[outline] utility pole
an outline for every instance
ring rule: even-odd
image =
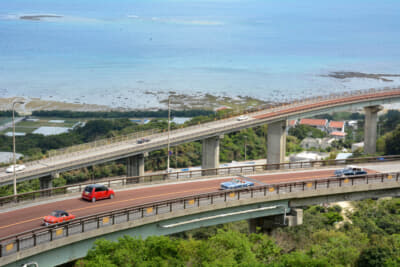
[[[175,152],[175,166],[176,170],[178,166],[177,164],[177,160],[178,150],[177,148],[178,148],[176,145],[175,149],[176,147]]]
[[[170,163],[170,96],[168,96],[168,136],[167,153],[167,172],[169,175]]]
[[[247,159],[247,136],[244,136],[245,142],[245,147],[244,145],[245,151],[245,162]]]
[[[13,137],[13,187],[14,195],[17,195],[17,191],[16,174],[16,154],[15,135],[15,121],[14,116],[15,108],[15,104],[24,104],[24,102],[22,101],[16,101],[12,103],[12,119]]]

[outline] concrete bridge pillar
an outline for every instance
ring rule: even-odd
[[[376,152],[377,129],[377,120],[378,116],[377,115],[379,111],[384,107],[378,105],[374,106],[364,107],[365,114],[364,135],[364,153],[367,154],[375,154]]]
[[[52,188],[53,187],[52,182],[53,177],[52,175],[50,176],[41,177],[39,178],[40,184],[40,188],[41,190],[46,189]]]
[[[269,232],[276,228],[289,226],[289,227],[301,225],[303,224],[303,209],[291,209],[291,212],[288,214],[283,214],[271,216],[255,218],[248,220],[249,228],[249,233],[257,233],[257,231],[265,232]]]
[[[287,223],[289,227],[294,226],[302,225],[303,223],[303,210],[301,209],[291,209],[290,215],[287,216]]]
[[[283,163],[285,155],[286,149],[286,137],[287,119],[282,121],[275,122],[268,125],[267,142],[267,164],[274,164]]]
[[[280,215],[276,215],[272,216],[255,218],[251,219],[248,220],[249,226],[249,232],[251,233],[264,232],[270,232],[275,228],[284,226],[284,215],[282,214]]]
[[[39,178],[40,186],[40,190],[49,189],[53,188],[53,179],[58,178],[59,178],[59,173],[57,172],[55,172],[48,176],[42,177]],[[51,195],[51,193],[50,191],[45,192],[47,191],[41,193],[41,196],[47,196]]]
[[[143,176],[145,172],[144,171],[144,154],[141,154],[137,155],[131,156],[127,158],[127,177],[138,176]]]
[[[222,136],[215,136],[205,139],[203,139],[202,148],[202,169],[208,169],[219,168],[219,154],[220,150],[219,146],[220,142],[220,138],[223,138],[223,134]],[[206,175],[211,175],[216,173],[210,173],[208,174],[203,174]]]

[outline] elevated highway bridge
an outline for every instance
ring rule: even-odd
[[[189,181],[157,185],[143,186],[133,189],[117,191],[116,198],[93,203],[81,200],[76,196],[58,201],[52,201],[15,209],[2,210],[0,225],[0,266],[17,266],[29,262],[37,262],[41,266],[51,266],[84,256],[95,240],[100,237],[112,240],[116,240],[125,234],[146,237],[150,235],[165,235],[205,226],[247,219],[252,227],[274,224],[275,220],[267,220],[273,216],[278,216],[278,224],[296,225],[302,222],[300,207],[313,204],[400,195],[400,165],[398,161],[366,163],[362,166],[368,170],[368,175],[348,177],[334,177],[333,172],[338,167],[330,167],[320,170],[285,171],[278,173],[250,174],[251,179],[260,182],[253,187],[239,190],[218,191],[219,184],[231,177],[214,177],[210,179]],[[42,217],[55,209],[64,209],[78,216],[76,220],[49,227],[40,227]]]
[[[168,132],[151,134],[146,137],[150,142],[137,143],[137,139],[120,137],[117,141],[109,140],[99,145],[100,142],[77,146],[79,151],[69,153],[75,149],[65,149],[42,160],[26,163],[26,170],[16,173],[16,180],[21,181],[37,178],[41,178],[41,188],[48,188],[51,184],[51,177],[61,172],[125,158],[127,159],[127,176],[138,176],[144,174],[144,159],[147,152],[165,148],[169,142],[173,146],[203,139],[202,160],[202,169],[217,168],[219,165],[219,140],[225,134],[247,128],[268,124],[268,152],[267,157],[268,163],[282,163],[285,152],[285,139],[287,120],[347,109],[364,108],[366,114],[365,135],[365,147],[366,153],[371,154],[375,153],[376,145],[376,127],[377,113],[380,109],[380,105],[394,103],[400,101],[400,89],[391,89],[378,91],[372,90],[355,92],[350,94],[334,95],[327,97],[316,97],[281,106],[257,111],[247,114],[248,120],[240,121],[235,117],[202,124],[171,131],[168,138]],[[13,174],[6,173],[4,169],[0,169],[0,185],[13,184]]]

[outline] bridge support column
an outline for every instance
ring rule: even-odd
[[[284,214],[265,217],[254,218],[248,220],[249,226],[249,233],[257,233],[258,231],[263,232],[269,232],[276,228],[281,227],[289,226],[289,227],[301,225],[303,224],[303,209],[291,209],[291,212],[285,216]]]
[[[39,178],[40,184],[40,188],[41,190],[45,189],[49,189],[53,187],[52,182],[53,176],[51,175],[52,176],[47,176]]]
[[[276,215],[272,216],[255,218],[248,220],[249,226],[249,232],[251,233],[264,232],[270,232],[275,228],[284,226],[284,215]]]
[[[141,154],[133,156],[127,158],[127,177],[138,176],[143,176],[144,174],[144,154]]]
[[[40,185],[40,190],[51,189],[53,187],[52,180],[54,178],[53,175],[49,175],[51,176],[40,177],[39,179]],[[39,194],[43,197],[52,195],[51,194],[51,190],[47,191],[43,191]]]
[[[290,215],[287,216],[287,223],[289,227],[294,226],[302,225],[303,223],[303,210],[301,209],[291,209],[291,211]]]
[[[364,107],[365,114],[364,135],[364,153],[367,154],[375,154],[376,152],[377,129],[377,120],[378,116],[377,115],[379,111],[384,107],[378,105],[374,106]]]
[[[275,122],[268,125],[267,142],[267,164],[276,164],[283,163],[285,155],[286,149],[286,136],[287,120]]]
[[[223,134],[222,136],[216,136],[208,138],[203,140],[202,147],[202,169],[210,169],[219,168],[219,150],[220,138],[223,138]],[[217,174],[213,171],[211,171],[206,173],[204,172],[203,171],[203,175],[210,175]]]

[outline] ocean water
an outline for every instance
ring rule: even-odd
[[[69,0],[1,0],[0,5],[0,97],[20,96],[73,102],[108,105],[113,107],[138,108],[159,107],[159,101],[166,98],[170,92],[193,95],[206,93],[231,96],[250,96],[265,100],[279,101],[310,96],[362,89],[400,86],[400,78],[393,78],[393,83],[370,79],[336,79],[325,76],[331,72],[342,71],[400,74],[400,0],[344,0],[328,1],[306,0],[299,1],[245,0]],[[49,17],[38,20],[20,19],[30,15],[56,15],[61,17]]]

